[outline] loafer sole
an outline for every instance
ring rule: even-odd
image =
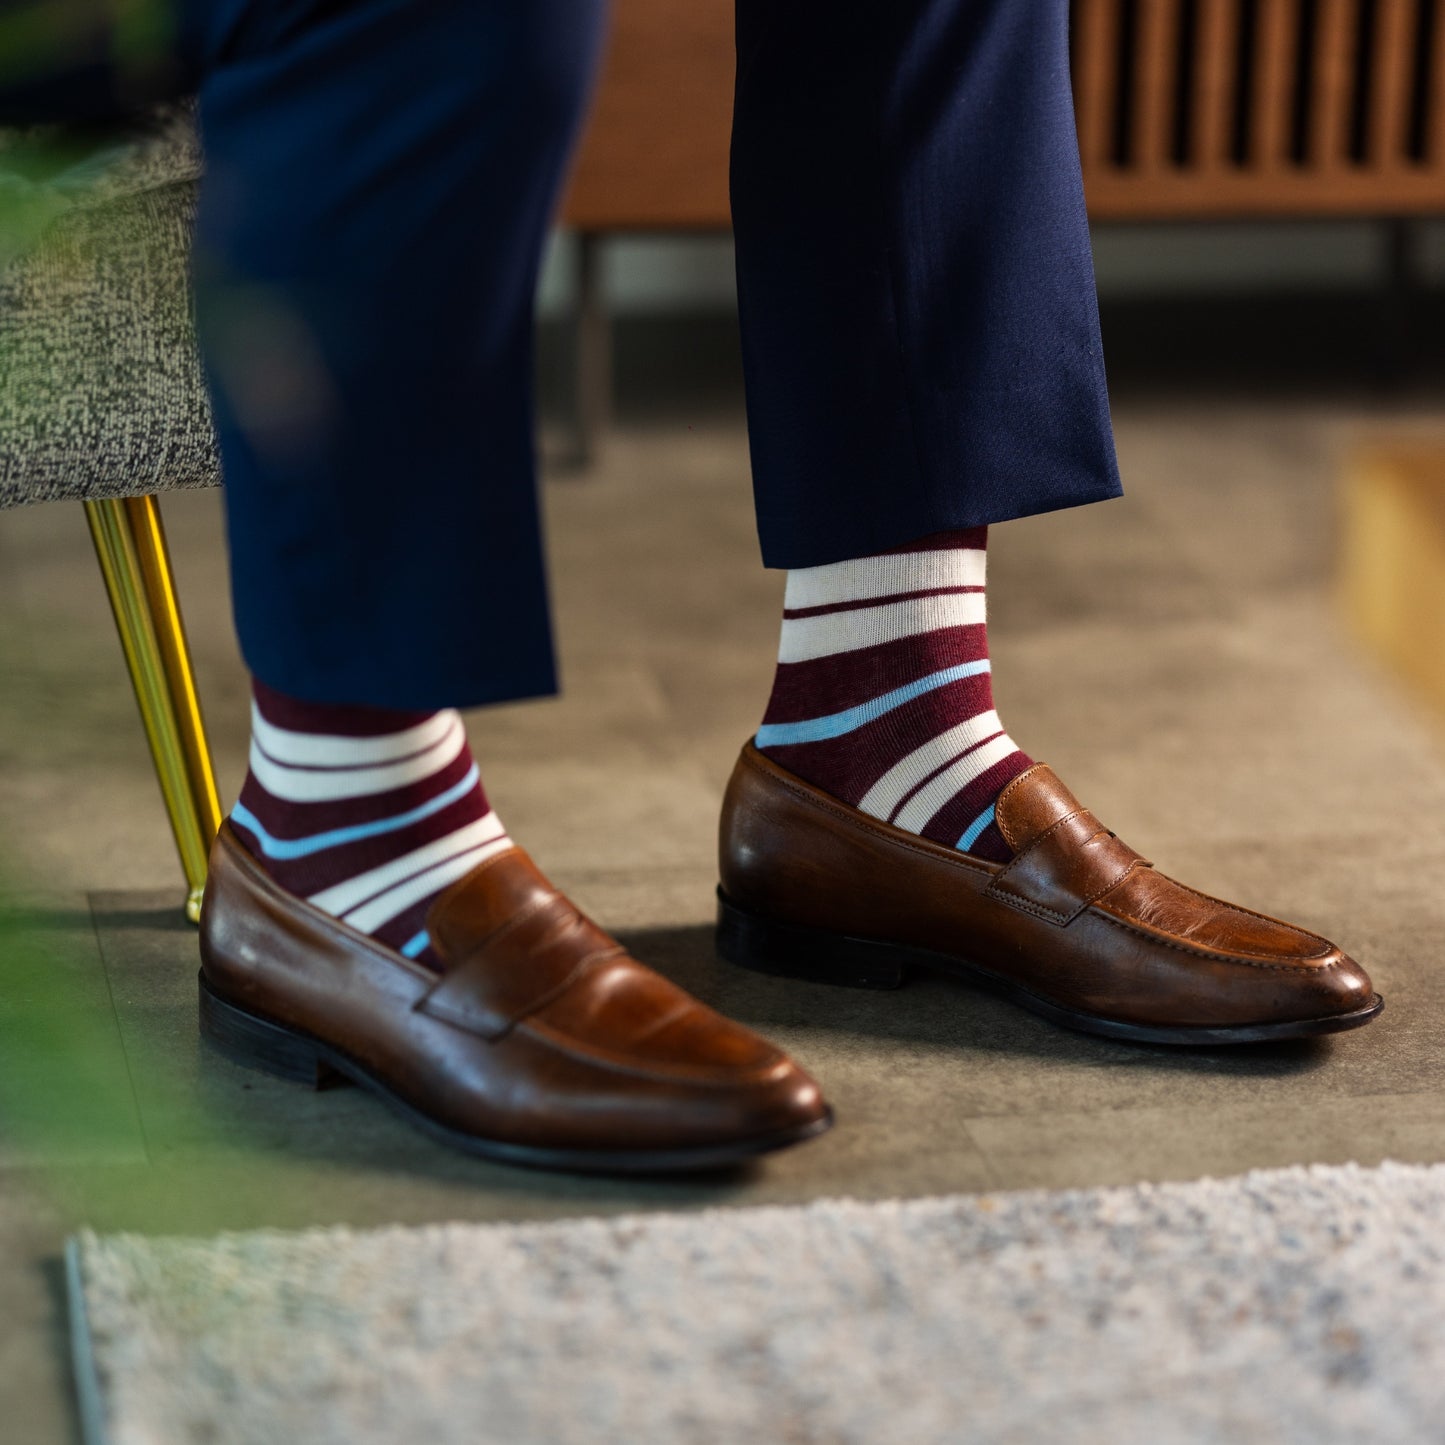
[[[1050,1021],[1080,1032],[1130,1042],[1198,1047],[1260,1043],[1314,1037],[1358,1028],[1379,1016],[1385,1003],[1377,993],[1368,1005],[1354,1011],[1315,1018],[1230,1025],[1176,1026],[1140,1024],[1069,1008],[954,955],[777,922],[737,907],[718,889],[717,949],[726,961],[755,972],[841,986],[890,990],[903,986],[910,970],[921,969],[948,974],[991,991]]]
[[[227,1000],[208,982],[203,971],[199,973],[199,1032],[210,1046],[234,1063],[321,1089],[351,1083],[376,1096],[420,1131],[447,1145],[496,1162],[548,1170],[602,1174],[661,1174],[726,1168],[816,1137],[832,1127],[832,1110],[803,1125],[748,1139],[666,1149],[571,1149],[525,1145],[464,1132],[437,1121],[399,1095],[368,1068],[332,1044]]]

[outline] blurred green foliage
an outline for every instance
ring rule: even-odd
[[[144,1029],[122,1029],[105,963],[97,955],[94,922],[83,899],[58,903],[18,877],[12,862],[0,879],[0,1182],[8,1168],[21,1167],[26,1185],[47,1194],[71,1227],[199,1232],[263,1221],[273,1215],[288,1161],[257,1147],[243,1117],[224,1121],[207,1102],[206,1078],[214,1061],[199,1045],[196,1055],[172,1038],[148,1039]],[[152,1100],[144,1120],[138,1104],[141,1095]],[[194,1016],[184,1017],[177,1024],[193,1034]]]
[[[118,114],[166,91],[161,80],[175,65],[177,38],[175,0],[32,0],[0,9],[0,90],[14,89],[21,94],[39,94],[47,84],[65,85],[70,78],[87,75],[86,86],[103,90],[113,101]],[[107,144],[106,126],[93,124],[0,129],[0,269],[32,250],[57,218],[69,208]]]
[[[0,1148],[39,1160],[115,1157],[122,1144],[137,1137],[130,1091],[117,1089],[116,1064],[118,1056],[114,1021],[96,1006],[94,959],[74,945],[88,921],[27,901],[14,883],[0,881],[0,1080]]]
[[[168,66],[174,53],[177,28],[174,0],[29,0],[0,11],[0,86],[31,83],[95,64],[112,68],[121,94],[159,68]]]

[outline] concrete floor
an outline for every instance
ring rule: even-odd
[[[756,565],[741,418],[731,395],[624,425],[594,477],[555,477],[547,492],[565,694],[472,716],[472,741],[498,812],[556,880],[648,961],[785,1044],[826,1083],[840,1118],[831,1136],[752,1169],[688,1181],[589,1181],[508,1170],[455,1156],[416,1135],[354,1089],[312,1093],[239,1070],[199,1048],[194,1023],[195,934],[181,918],[179,876],[79,509],[59,506],[0,515],[0,796],[13,898],[3,940],[9,983],[0,1003],[7,1113],[0,1151],[0,1435],[33,1443],[73,1439],[56,1256],[72,1228],[212,1231],[230,1227],[555,1216],[573,1213],[1186,1178],[1303,1161],[1445,1160],[1445,975],[1434,965],[1445,909],[1445,760],[1438,731],[1344,637],[1328,599],[1335,486],[1347,451],[1370,434],[1445,433],[1445,415],[1357,400],[1325,404],[1138,401],[1117,408],[1126,500],[995,529],[990,594],[998,696],[1011,731],[1132,844],[1185,881],[1327,932],[1369,965],[1389,1007],[1368,1030],[1311,1044],[1183,1053],[1080,1038],[943,979],[876,996],[732,973],[714,958],[710,934],[715,806],[736,750],[757,722],[771,672],[782,580]],[[244,770],[246,681],[229,630],[217,496],[172,497],[166,510],[226,803]]]

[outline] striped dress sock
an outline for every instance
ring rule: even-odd
[[[994,821],[994,802],[1005,785],[1033,764],[1008,735],[994,708],[987,641],[985,580],[987,527],[931,536],[889,553],[788,572],[778,667],[768,709],[754,743],[776,763],[860,810],[916,834],[992,861],[1005,862],[1012,853]]]
[[[440,967],[425,931],[425,917],[433,898],[487,858],[513,845],[486,797],[457,711],[409,712],[304,703],[254,682],[249,772],[230,820],[240,839],[279,886],[428,967]]]

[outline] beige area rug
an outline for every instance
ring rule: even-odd
[[[539,1224],[246,1233],[199,1241],[80,1235],[69,1258],[77,1361],[91,1445],[274,1445],[399,1445],[768,1442],[1126,1442],[1417,1442],[1445,1437],[1445,1165],[1267,1171],[1236,1179],[1132,1188],[648,1215]]]

